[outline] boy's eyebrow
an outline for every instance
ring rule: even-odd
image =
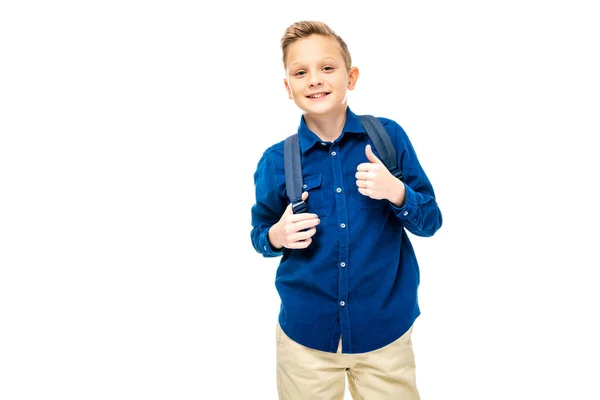
[[[326,56],[320,60],[322,62],[328,60],[332,60],[337,62],[338,60],[335,58],[330,56]],[[290,69],[294,67],[295,65],[300,64],[298,65],[303,65],[304,63],[300,61],[290,64],[289,67]]]

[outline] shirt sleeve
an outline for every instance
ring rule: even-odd
[[[274,168],[270,156],[270,152],[265,152],[259,162],[254,176],[255,194],[255,202],[251,209],[251,225],[252,223],[251,238],[252,244],[256,251],[266,257],[275,257],[283,254],[284,249],[273,249],[268,239],[268,232],[272,225],[279,221],[285,210],[286,205],[279,195],[276,189],[274,173]]]
[[[403,181],[406,192],[404,204],[399,208],[390,202],[389,203],[395,215],[402,223],[408,231],[418,236],[428,237],[435,234],[442,224],[442,215],[436,200],[434,190],[430,181],[420,164],[415,151],[407,135],[402,127],[393,121],[389,130],[393,130],[393,135],[398,155],[398,161],[404,175]]]

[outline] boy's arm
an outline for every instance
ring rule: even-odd
[[[389,203],[396,217],[401,221],[408,231],[418,236],[430,237],[442,226],[442,215],[435,198],[434,190],[425,172],[419,162],[415,151],[407,135],[401,126],[390,121],[392,125],[389,130],[393,130],[393,136],[398,154],[398,161],[404,175],[403,188],[399,186],[398,191],[405,194],[399,193],[398,199],[402,199],[401,204],[397,205],[390,201]]]
[[[256,251],[266,257],[276,257],[283,254],[283,248],[274,248],[269,240],[268,234],[271,227],[277,223],[285,210],[286,204],[279,196],[276,189],[274,176],[275,172],[270,156],[270,152],[265,152],[258,163],[257,169],[254,175],[255,193],[256,202],[251,209],[251,222],[252,226],[251,237],[252,244]]]

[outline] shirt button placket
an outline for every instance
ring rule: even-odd
[[[345,192],[343,184],[344,180],[344,176],[342,162],[342,157],[337,157],[343,148],[342,145],[335,143],[329,148],[331,164],[333,175],[333,183],[332,188],[335,192],[333,201],[335,202],[338,208],[337,218],[339,241],[338,272],[339,273],[338,298],[338,307],[340,307],[340,327],[342,335],[349,334],[350,324],[350,313],[345,300],[348,295],[348,270],[346,267],[349,260],[349,234],[347,224],[349,220],[348,210],[346,200]]]

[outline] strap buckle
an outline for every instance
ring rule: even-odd
[[[292,203],[292,205],[291,207],[294,214],[303,213],[307,211],[307,207],[306,203],[302,200],[299,200],[299,201]]]
[[[402,181],[403,181],[404,177],[402,171],[398,168],[392,168],[394,169],[390,169],[390,173],[398,179]]]

